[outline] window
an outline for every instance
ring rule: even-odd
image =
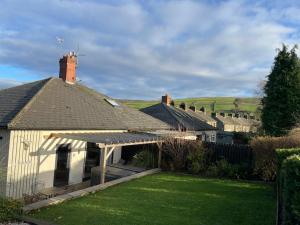
[[[119,107],[120,106],[115,100],[109,99],[105,99],[106,101],[114,107]]]

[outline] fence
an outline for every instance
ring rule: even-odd
[[[213,151],[212,159],[216,161],[223,159],[227,160],[228,162],[233,164],[246,163],[250,163],[252,162],[253,154],[251,147],[249,145],[229,144],[207,142],[206,142],[205,141],[204,146],[210,150]]]

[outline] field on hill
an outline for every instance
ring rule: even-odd
[[[203,106],[208,110],[206,111],[211,111],[212,107],[212,104],[215,103],[215,111],[233,110],[236,109],[234,103],[236,99],[237,98],[231,97],[204,97],[200,98],[192,98],[178,99],[174,99],[175,104],[177,107],[180,103],[185,102],[187,106],[194,105],[195,105],[197,109],[201,109],[199,108]],[[260,102],[261,101],[257,98],[238,98],[238,110],[243,111],[255,112]],[[140,109],[156,104],[161,101],[158,100],[156,102],[155,100],[151,101],[137,100],[119,100],[123,103],[128,106],[133,108]]]

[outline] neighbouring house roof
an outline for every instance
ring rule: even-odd
[[[3,90],[0,91],[0,126],[5,128],[14,129],[23,129],[62,130],[88,130],[148,130],[167,129],[171,128],[167,124],[160,121],[135,109],[132,109],[117,102],[114,106],[114,102],[110,102],[111,98],[104,95],[77,83],[73,84],[69,84],[58,78],[49,78],[43,80]]]
[[[234,121],[236,120],[232,117],[227,116],[225,117],[220,115],[220,116],[215,117],[215,119],[221,121],[225,126],[225,124],[228,125],[237,125],[237,121]]]
[[[238,117],[232,117],[226,116],[226,117],[219,115],[221,116],[216,117],[216,119],[220,121],[224,124],[228,125],[232,125],[249,126],[257,126],[261,123],[260,122],[252,119],[246,119],[242,117],[236,118]]]
[[[216,122],[216,120],[215,120],[210,116],[200,111],[196,111],[196,112],[190,109],[185,110],[190,114],[196,117],[202,121],[207,122]]]
[[[143,109],[141,109],[141,111],[158,119],[168,124],[174,128],[172,129],[177,129],[175,130],[186,128],[184,129],[195,131],[213,130],[217,129],[202,120],[193,115],[188,111],[186,111],[164,103],[160,103]]]

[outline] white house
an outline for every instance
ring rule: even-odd
[[[105,182],[105,167],[107,163],[114,163],[121,159],[122,146],[154,143],[160,141],[157,136],[149,133],[149,131],[168,130],[169,125],[139,111],[127,107],[106,96],[86,87],[86,86],[76,83],[76,56],[72,52],[60,58],[60,69],[59,78],[50,78],[6,89],[0,91],[0,148],[1,170],[1,184],[0,193],[5,196],[16,198],[20,198],[25,194],[30,195],[50,187],[79,183],[89,178],[92,167],[101,166],[101,182]]]

